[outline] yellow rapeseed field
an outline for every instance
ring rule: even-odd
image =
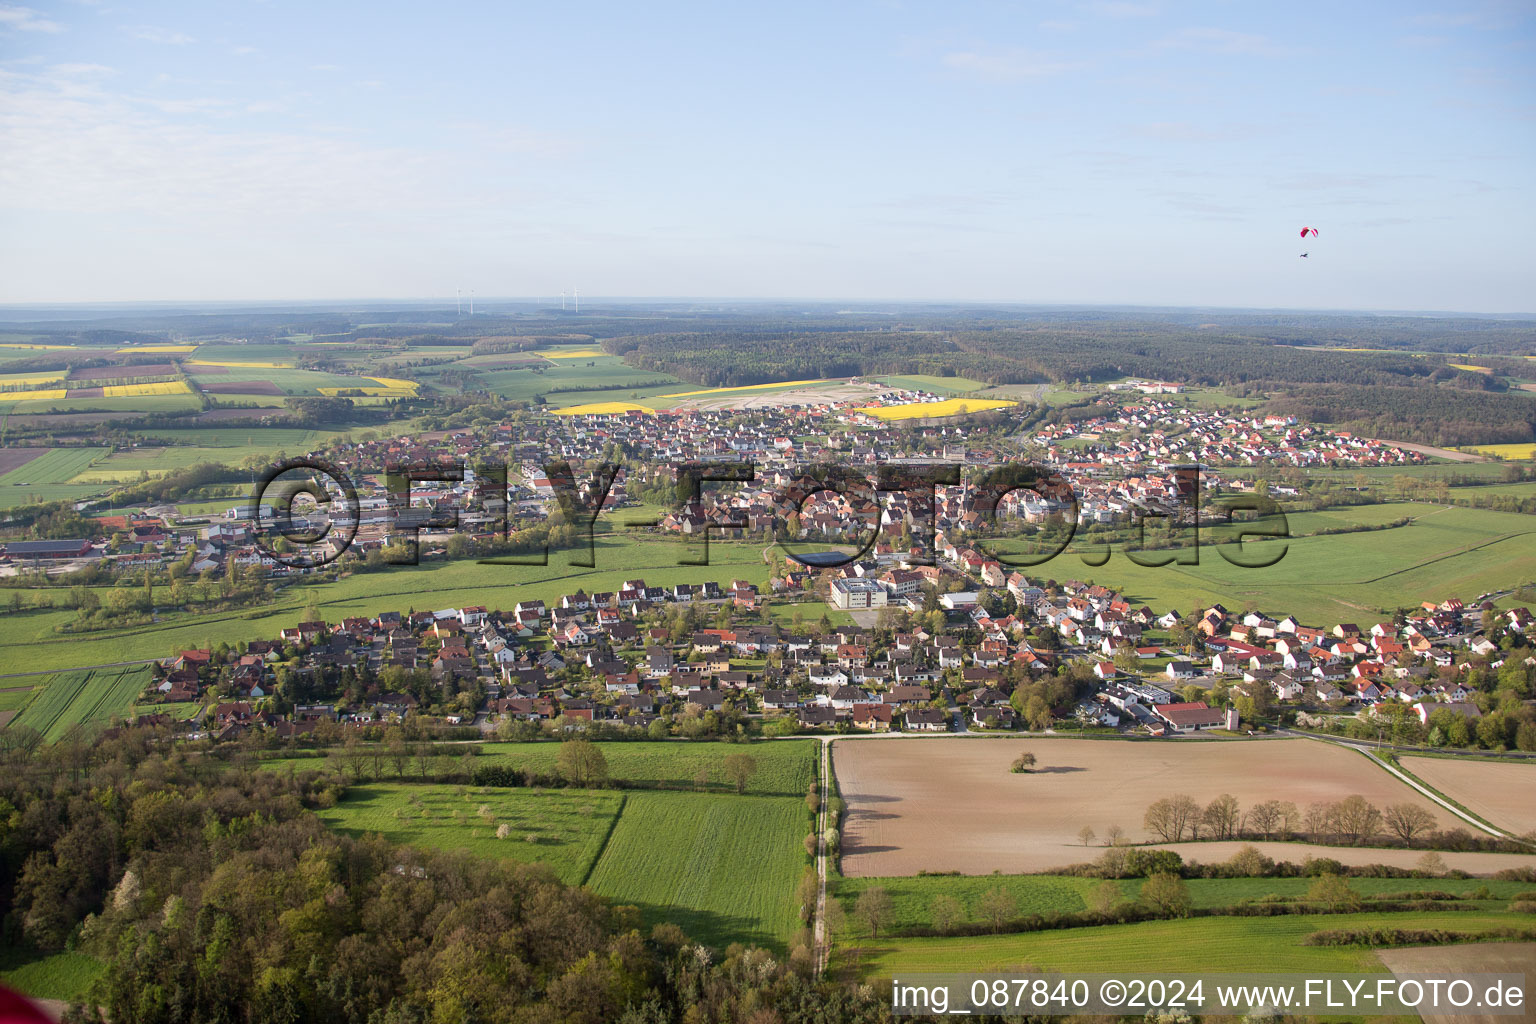
[[[164,345],[135,346],[118,349],[114,354],[120,355],[138,353],[192,353],[198,346],[194,344],[180,345],[168,344]]]
[[[384,377],[370,377],[366,379],[373,380],[385,388],[414,391],[419,387],[418,383],[410,380]]]
[[[1474,372],[1491,372],[1489,367],[1469,364],[1457,364],[1453,363],[1448,365],[1457,369]]]
[[[190,394],[192,390],[184,380],[138,384],[108,385],[103,387],[103,397],[137,397],[155,395]]]
[[[585,348],[575,350],[559,352],[538,352],[537,354],[549,359],[591,358],[605,356],[609,354],[599,349]]]
[[[630,412],[655,413],[652,409],[631,402],[605,402],[574,406],[552,411],[557,415],[619,414]]]
[[[0,343],[0,348],[30,349],[51,350],[68,350],[75,346],[61,345],[53,345],[37,343]]]
[[[744,386],[719,388],[676,393],[658,396],[662,398],[670,398],[689,397],[769,389],[774,388],[804,386],[825,383],[827,379],[814,379]]]
[[[1504,444],[1477,446],[1470,446],[1463,449],[1477,454],[1490,455],[1505,459],[1518,460],[1529,460],[1536,459],[1536,443],[1513,443]]]
[[[889,420],[943,417],[966,413],[977,412],[1014,406],[1017,402],[994,399],[952,398],[944,401],[873,407],[863,407],[856,410],[881,419]]]
[[[0,392],[0,401],[9,401],[13,402],[31,400],[62,399],[66,398],[66,389],[46,389],[44,390],[35,390]]]

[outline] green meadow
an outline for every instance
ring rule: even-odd
[[[853,936],[866,935],[855,914],[858,896],[870,888],[883,888],[891,896],[892,910],[885,932],[933,926],[933,901],[941,895],[957,900],[963,921],[983,921],[980,909],[983,896],[994,889],[1003,889],[1012,899],[1018,915],[1072,913],[1088,910],[1094,890],[1103,883],[1097,879],[1076,876],[1022,875],[961,876],[930,875],[910,877],[870,878],[839,878],[835,892],[848,914]],[[1185,882],[1194,908],[1220,908],[1274,896],[1301,900],[1316,879],[1305,877],[1192,878]],[[1501,910],[1512,897],[1532,890],[1529,883],[1483,879],[1401,878],[1349,878],[1348,886],[1365,898],[1408,892],[1435,891],[1469,895],[1486,887],[1490,900],[1482,909]],[[1135,901],[1145,880],[1137,878],[1114,881],[1120,901]],[[1092,847],[1083,854],[1086,860],[1098,854]]]
[[[885,978],[917,971],[987,971],[1029,968],[1085,972],[1102,971],[1108,966],[1128,972],[1380,972],[1382,968],[1373,950],[1361,947],[1305,946],[1302,941],[1313,932],[1335,929],[1401,928],[1478,932],[1531,926],[1531,916],[1501,912],[1413,912],[1305,915],[1280,917],[1207,917],[1005,935],[947,938],[880,939],[858,944],[858,970],[866,978]],[[835,952],[835,961],[849,967],[855,958],[846,944]]]
[[[674,541],[599,536],[593,568],[571,565],[572,551],[551,552],[547,565],[482,564],[470,561],[435,561],[416,566],[395,566],[325,584],[297,584],[281,589],[270,604],[261,608],[200,615],[181,612],[163,612],[155,625],[66,636],[55,630],[75,619],[75,612],[61,609],[32,609],[0,616],[0,660],[15,664],[19,658],[40,671],[166,656],[178,649],[275,637],[280,629],[296,625],[312,600],[329,621],[387,611],[482,605],[508,609],[522,599],[542,598],[549,603],[579,588],[589,592],[613,590],[625,579],[642,576],[650,585],[663,586],[713,579],[722,583],[741,577],[763,584],[767,571],[756,545],[711,543],[711,564],[703,568],[678,564],[686,549]]]
[[[609,791],[504,789],[379,783],[352,787],[336,806],[317,812],[326,825],[356,836],[378,834],[394,843],[444,850],[460,850],[474,854],[546,865],[567,884],[580,884],[592,868],[624,800],[621,794]]]
[[[1295,614],[1308,624],[1320,625],[1391,612],[1398,607],[1453,596],[1466,598],[1536,579],[1536,519],[1518,514],[1419,504],[1373,506],[1295,516],[1299,529],[1386,522],[1403,515],[1417,515],[1410,524],[1376,531],[1245,542],[1242,551],[1210,543],[1220,533],[1207,530],[1206,543],[1197,553],[1198,565],[1138,566],[1118,545],[1103,566],[1091,565],[1079,540],[1065,554],[1023,571],[1032,576],[1079,579],[1121,589],[1133,603],[1186,613],[1218,602],[1235,609],[1252,604],[1271,614]],[[1250,569],[1230,563],[1221,552],[1249,561],[1274,563]],[[1144,552],[1142,559],[1164,559],[1177,551]]]
[[[617,825],[588,881],[593,890],[617,903],[637,905],[648,923],[668,921],[680,926],[692,938],[715,946],[746,941],[782,951],[800,925],[793,893],[807,861],[801,842],[811,825],[803,800],[793,798],[711,795],[664,792],[629,793]]]

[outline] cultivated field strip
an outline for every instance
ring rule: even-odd
[[[808,830],[808,816],[802,799],[661,792],[632,792],[589,881],[591,889],[615,902],[639,906],[648,922],[672,921],[693,938],[707,943],[750,942],[782,950],[799,925],[794,899],[795,884],[806,864],[800,840]]]

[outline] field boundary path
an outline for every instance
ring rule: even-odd
[[[1452,814],[1474,826],[1479,831],[1501,838],[1511,838],[1506,833],[1489,825],[1457,807],[1402,771],[1378,758],[1371,756],[1369,751],[1357,745],[1313,736],[1306,736],[1319,742],[1331,743],[1355,751]]]
[[[826,925],[827,872],[827,821],[829,810],[830,768],[830,748],[833,738],[828,737],[821,739],[820,752],[819,804],[817,822],[816,864],[818,879],[818,885],[813,933],[814,962],[814,973],[819,977],[826,969],[829,947]]]

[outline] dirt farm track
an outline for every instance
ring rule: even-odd
[[[1134,741],[1026,737],[986,739],[957,738],[910,741],[850,740],[833,743],[833,769],[848,809],[842,836],[842,872],[849,876],[903,876],[925,871],[1030,873],[1093,859],[1099,850],[1082,846],[1078,834],[1085,824],[1102,837],[1117,824],[1131,843],[1155,839],[1141,827],[1146,807],[1160,797],[1183,793],[1202,803],[1228,792],[1245,808],[1267,799],[1291,800],[1303,811],[1311,803],[1361,795],[1378,806],[1409,801],[1429,809],[1443,828],[1462,823],[1358,752],[1308,739],[1236,741]],[[1414,861],[1417,852],[1278,844],[1268,854],[1299,862],[1311,853],[1355,863]],[[1478,874],[1520,864],[1536,865],[1536,856],[1447,853],[1446,863]],[[1227,843],[1177,846],[1184,857],[1214,862],[1230,855]],[[1008,765],[1026,748],[1039,758],[1034,773],[1012,774]]]

